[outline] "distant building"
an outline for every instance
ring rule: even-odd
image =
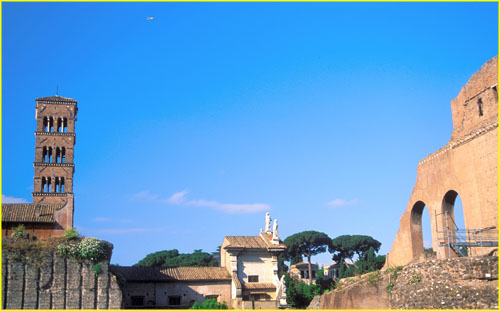
[[[220,261],[221,267],[125,267],[110,267],[111,271],[117,276],[123,291],[124,308],[188,308],[196,302],[202,302],[206,299],[213,298],[220,302],[226,302],[228,307],[236,309],[275,309],[279,307],[280,298],[283,299],[282,283],[279,279],[278,262],[278,255],[287,249],[279,238],[277,227],[277,220],[275,220],[273,232],[270,228],[270,215],[266,213],[266,229],[257,236],[225,236],[220,251]]]
[[[306,262],[301,262],[290,266],[290,274],[293,279],[297,281],[301,281],[306,283],[309,284],[309,264]],[[315,284],[316,282],[315,280],[319,269],[317,264],[311,264],[312,283]]]
[[[78,109],[76,100],[59,96],[36,98],[36,112],[37,128],[35,132],[35,161],[33,162],[34,170],[33,203],[24,203],[18,204],[2,203],[2,236],[9,236],[15,227],[23,224],[29,233],[41,238],[61,236],[65,228],[73,228],[74,201],[73,188],[75,132],[75,122]]]

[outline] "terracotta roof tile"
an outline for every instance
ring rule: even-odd
[[[54,214],[56,210],[61,208],[63,205],[55,204],[37,204],[36,206],[31,203],[26,203],[16,204],[10,203],[8,204],[2,204],[2,222],[13,222],[36,223],[54,223],[55,221]]]
[[[226,236],[225,238],[229,244],[225,247],[240,248],[267,248],[268,246],[263,239],[259,236]]]
[[[270,283],[245,283],[243,286],[244,289],[276,289],[276,287],[274,284]]]
[[[225,268],[221,267],[150,267],[136,266],[128,267],[112,266],[110,268],[112,272],[122,277],[127,281],[138,281],[143,282],[162,281],[166,282],[183,281],[197,281],[210,280],[214,281],[219,280],[231,280],[231,277]]]
[[[241,283],[236,275],[233,275],[232,277],[233,283],[234,281],[235,286],[237,289],[241,289],[242,288],[242,284]]]

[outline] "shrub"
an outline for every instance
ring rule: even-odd
[[[226,302],[220,303],[215,299],[206,299],[205,301],[201,303],[195,302],[191,308],[189,309],[228,309]]]
[[[24,225],[22,224],[13,229],[12,237],[21,238],[26,238],[28,237],[28,233],[27,233]]]
[[[84,238],[76,243],[64,243],[57,246],[57,250],[60,255],[65,256],[70,256],[80,260],[88,260],[94,262],[96,262],[106,257],[106,251],[104,247],[104,243],[100,240],[95,238]]]
[[[368,283],[373,287],[377,287],[377,285],[381,278],[380,273],[381,272],[377,271],[373,273],[370,273],[368,276]]]
[[[77,228],[68,228],[64,230],[63,236],[68,240],[76,239],[76,238],[80,237],[80,233],[75,229]]]
[[[97,277],[100,273],[102,269],[101,268],[100,264],[98,263],[99,264],[95,264],[92,268],[92,270],[95,276]]]
[[[417,284],[421,282],[421,275],[419,274],[414,274],[413,276],[412,274],[412,278],[408,281],[408,284]]]

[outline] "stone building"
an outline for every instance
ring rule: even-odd
[[[119,267],[113,266],[109,269],[117,276],[122,288],[123,296],[123,308],[160,308],[165,309],[170,308],[179,309],[183,309],[191,307],[195,301],[202,302],[206,299],[213,298],[220,302],[227,302],[230,307],[231,295],[231,284],[232,280],[227,270],[221,267],[143,267],[139,266],[127,267]]]
[[[25,226],[28,232],[40,238],[45,238],[62,235],[64,229],[73,227],[74,202],[73,191],[75,128],[75,122],[78,109],[76,100],[59,96],[36,98],[36,113],[37,127],[35,133],[35,159],[33,163],[34,169],[33,203],[11,204],[2,204],[2,235],[7,236],[12,233],[12,229],[21,224]]]
[[[447,145],[428,156],[419,163],[417,169],[417,180],[405,211],[400,220],[400,226],[390,252],[387,256],[385,268],[395,265],[405,265],[409,263],[425,260],[422,232],[422,214],[425,207],[429,210],[432,236],[432,246],[439,259],[457,256],[461,248],[468,247],[468,255],[483,255],[497,251],[498,245],[498,68],[498,57],[494,57],[483,65],[481,69],[472,76],[455,99],[451,101],[451,107],[453,123],[453,131]],[[465,224],[465,228],[457,228],[454,219],[454,204],[458,194],[462,200]]]
[[[277,220],[274,221],[274,230],[271,231],[269,212],[266,216],[266,230],[255,236],[225,236],[220,251],[221,267],[110,267],[111,271],[118,277],[123,293],[124,308],[189,308],[195,301],[201,302],[209,298],[214,298],[221,302],[226,302],[229,308],[240,309],[276,309],[283,300],[282,282],[278,276],[278,255],[287,249],[278,236]]]
[[[307,283],[309,283],[309,264],[306,262],[301,262],[290,266],[290,276],[297,281],[301,281]],[[314,285],[316,282],[316,277],[318,273],[319,268],[317,264],[311,264],[311,268],[312,282]]]

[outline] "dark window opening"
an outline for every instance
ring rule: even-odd
[[[45,192],[50,192],[52,191],[52,187],[51,182],[52,182],[51,177],[48,177],[47,180],[47,191]]]
[[[495,86],[492,88],[494,93],[495,99],[495,101],[499,102],[498,101],[498,95],[497,86]]]
[[[68,129],[68,122],[67,118],[64,118],[63,121],[63,132],[64,132],[66,133]]]
[[[181,303],[181,296],[171,296],[167,297],[169,298],[169,305],[180,305]]]
[[[53,117],[50,117],[49,120],[49,132],[53,132],[54,130],[54,121]]]
[[[41,182],[41,192],[46,192],[47,188],[46,188],[47,186],[45,177],[42,177]]]
[[[249,300],[249,296],[247,295],[243,295],[243,301],[248,301]]]
[[[61,159],[61,151],[59,147],[57,147],[56,150],[55,162],[58,163],[60,163]]]
[[[43,120],[43,127],[45,132],[48,132],[49,130],[48,121],[47,117],[44,117]]]
[[[60,192],[63,193],[64,193],[64,177],[61,177],[60,186]]]
[[[316,271],[314,270],[312,270],[312,278],[315,279],[316,277]]]
[[[42,162],[47,162],[48,158],[47,160],[47,147],[43,147],[42,156]]]
[[[304,271],[300,271],[301,278],[305,278],[305,272]]]
[[[62,147],[61,154],[61,163],[66,163],[66,152],[65,147]]]
[[[248,282],[258,282],[258,275],[251,275],[249,276],[248,277]]]
[[[144,300],[145,296],[131,296],[131,305],[134,306],[143,306],[144,304]]]
[[[479,116],[483,116],[483,104],[481,98],[479,98],[477,103],[478,105],[479,112]]]
[[[57,121],[57,132],[62,132],[63,128],[63,124],[61,123],[63,123],[61,118],[58,118]]]
[[[60,191],[59,178],[57,177],[55,177],[55,192],[59,192]]]
[[[45,162],[52,163],[53,159],[52,154],[52,147],[48,147],[48,155],[47,160],[49,160]]]

